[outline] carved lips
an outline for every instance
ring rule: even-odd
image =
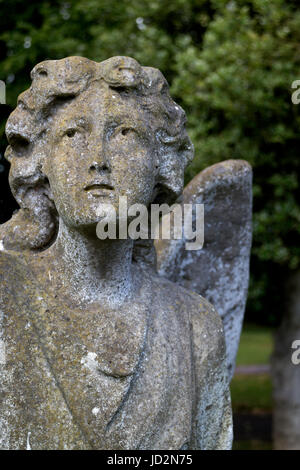
[[[111,191],[114,189],[113,186],[105,182],[94,182],[91,184],[87,185],[84,189],[85,191],[90,193],[94,196],[97,197],[106,196],[109,194],[107,193]]]

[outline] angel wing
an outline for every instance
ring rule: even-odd
[[[246,162],[241,160],[229,160],[214,165],[199,173],[185,188],[183,193],[182,204],[204,204],[204,245],[201,250],[187,251],[185,247],[186,240],[156,240],[155,245],[157,256],[157,268],[159,274],[200,294],[211,302],[216,308],[223,320],[227,352],[227,361],[230,380],[233,375],[246,303],[249,277],[249,265],[252,235],[252,173],[250,165]]]

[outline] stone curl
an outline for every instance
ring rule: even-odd
[[[5,156],[11,163],[9,179],[12,192],[21,209],[5,224],[0,227],[0,235],[5,248],[14,250],[33,249],[45,249],[51,244],[57,232],[58,217],[47,178],[41,170],[43,158],[47,158],[47,135],[57,109],[74,99],[94,82],[103,81],[127,100],[129,105],[135,100],[144,112],[151,131],[156,138],[159,167],[154,201],[172,203],[182,193],[183,185],[184,169],[193,156],[193,147],[185,129],[186,118],[183,109],[175,103],[170,96],[167,82],[159,70],[149,67],[143,67],[134,59],[127,57],[114,57],[99,63],[80,57],[69,57],[61,60],[47,60],[35,66],[31,73],[32,83],[31,87],[19,96],[17,106],[7,121],[6,132],[9,144]],[[137,258],[144,258],[138,251],[139,241],[136,241]],[[140,251],[146,251],[144,242]]]

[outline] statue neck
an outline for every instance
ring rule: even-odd
[[[101,240],[97,237],[95,228],[88,230],[80,230],[69,227],[60,219],[58,236],[54,246],[55,254],[61,267],[64,284],[71,296],[81,304],[83,303],[100,302],[105,305],[112,307],[121,305],[132,293],[133,288],[132,269],[132,256],[133,242],[131,239],[121,240]]]

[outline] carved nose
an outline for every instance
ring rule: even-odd
[[[97,162],[92,162],[92,163],[89,168],[90,172],[96,172],[100,173],[102,172],[109,171],[109,169],[108,165],[104,162],[101,163]]]

